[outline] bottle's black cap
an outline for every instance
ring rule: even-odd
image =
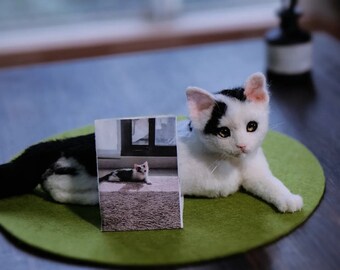
[[[289,5],[285,6],[284,6],[279,10],[278,14],[281,19],[281,21],[280,25],[282,29],[287,30],[294,30],[299,27],[298,26],[298,20],[299,18],[302,14],[301,10],[297,8],[297,0],[289,0]]]

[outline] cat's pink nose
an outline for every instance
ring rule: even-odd
[[[237,144],[236,146],[243,151],[245,150],[246,146],[247,145],[241,144]]]

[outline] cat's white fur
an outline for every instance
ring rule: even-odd
[[[44,190],[56,201],[63,203],[81,204],[88,205],[94,205],[98,203],[97,177],[92,176],[87,173],[84,167],[80,164],[73,158],[60,157],[54,166],[76,168],[78,173],[76,176],[64,174],[64,175],[53,174],[49,176],[43,181],[41,185]]]
[[[245,90],[246,101],[242,101],[219,94],[214,95],[202,89],[189,87],[187,93],[189,113],[193,130],[187,136],[179,137],[178,144],[179,172],[183,195],[189,195],[211,197],[227,196],[235,192],[242,186],[248,191],[277,207],[280,212],[294,212],[302,209],[303,203],[301,196],[292,194],[284,184],[272,174],[261,147],[262,142],[268,129],[269,101],[269,96],[264,75],[260,73],[255,73],[249,77],[244,86]],[[216,100],[227,104],[227,112],[220,118],[219,127],[226,126],[231,130],[231,136],[226,138],[204,133],[203,130],[210,117]],[[246,128],[248,121],[255,121],[259,124],[256,132],[247,132]]]

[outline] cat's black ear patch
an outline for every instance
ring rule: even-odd
[[[225,113],[227,109],[227,105],[224,102],[216,101],[211,114],[211,117],[205,126],[204,131],[205,134],[210,134],[217,135],[219,130],[218,128],[219,122],[221,118]]]
[[[244,101],[246,100],[246,96],[244,94],[245,89],[241,87],[237,87],[239,88],[227,89],[223,90],[217,93],[217,94],[221,94],[226,96],[228,97],[235,98],[240,101]]]

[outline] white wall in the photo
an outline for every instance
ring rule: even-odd
[[[97,156],[100,158],[111,158],[120,157],[121,149],[120,121],[115,119],[103,119],[101,120],[96,120],[95,123],[96,145]]]

